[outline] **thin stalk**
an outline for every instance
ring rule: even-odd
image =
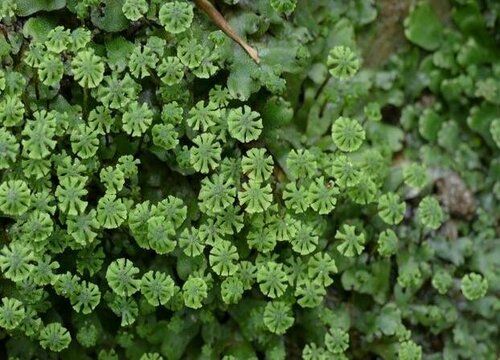
[[[34,85],[36,100],[38,100],[40,99],[39,82],[38,72],[35,72],[34,79]]]
[[[328,72],[326,77],[322,84],[321,84],[317,90],[315,95],[314,97],[316,100],[323,91],[326,86],[332,77],[330,73]]]
[[[88,114],[88,90],[85,86],[83,89],[83,115],[84,119],[86,119]]]
[[[236,33],[223,16],[214,6],[210,1],[206,0],[195,0],[196,5],[208,15],[219,28],[242,47],[256,63],[260,63],[260,59],[257,50],[252,47]]]

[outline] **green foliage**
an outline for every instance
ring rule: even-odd
[[[397,224],[401,222],[404,216],[406,208],[405,202],[401,202],[399,196],[393,193],[388,193],[383,195],[379,198],[378,207],[379,216],[380,216],[382,220],[388,224]]]
[[[276,11],[284,13],[289,15],[293,12],[296,6],[296,4],[297,0],[270,0],[271,5]]]
[[[360,234],[356,234],[356,230],[355,226],[344,224],[341,229],[336,231],[335,238],[342,241],[337,247],[338,251],[345,256],[350,257],[361,254],[364,248],[365,238],[365,234],[361,232]]]
[[[221,154],[222,150],[220,144],[216,139],[215,135],[209,133],[205,133],[200,135],[193,139],[194,145],[190,150],[190,158],[191,164],[196,171],[203,173],[207,173],[211,170],[219,166],[219,162],[221,159]]]
[[[422,166],[416,163],[412,163],[403,169],[403,174],[405,183],[410,186],[418,189],[423,188],[427,184],[428,180],[427,170]]]
[[[311,208],[315,211],[322,215],[331,213],[334,209],[337,202],[337,197],[339,194],[339,190],[334,186],[334,182],[330,181],[326,183],[323,177],[319,177],[313,182],[311,184],[308,190],[309,199]]]
[[[259,114],[256,112],[251,110],[250,107],[245,105],[246,106],[230,110],[227,116],[227,125],[229,133],[233,138],[241,142],[248,142],[253,140],[257,140],[263,128],[262,121]]]
[[[365,138],[365,132],[360,124],[355,120],[343,117],[339,117],[333,124],[332,129],[332,138],[336,146],[341,150],[345,152],[350,152],[358,150],[362,143]]]
[[[193,7],[190,3],[186,2],[176,1],[163,4],[159,11],[158,17],[161,25],[163,25],[167,31],[173,34],[177,34],[186,31],[190,26],[193,20],[194,15],[193,12]]]
[[[380,255],[385,256],[390,256],[396,253],[397,250],[398,240],[397,236],[392,229],[387,229],[379,234],[378,241],[378,247],[377,249]]]
[[[272,158],[268,154],[266,157],[266,150],[264,149],[252,148],[254,149],[250,149],[242,159],[241,164],[243,173],[247,175],[250,179],[254,179],[257,181],[263,181],[268,180],[271,175],[274,166]]]
[[[175,284],[170,276],[160,272],[156,271],[149,271],[143,275],[141,280],[140,289],[141,292],[149,303],[154,306],[166,305],[170,299],[174,296],[175,288]]]
[[[334,354],[337,354],[345,352],[349,345],[349,335],[343,329],[337,328],[331,328],[325,336],[325,345],[328,351]]]
[[[0,0],[0,356],[9,359],[138,359],[142,360],[213,359],[398,359],[497,360],[498,346],[500,170],[500,69],[498,5],[493,0],[387,1],[355,0],[168,0]]]
[[[83,197],[89,193],[85,188],[85,178],[76,176],[64,176],[61,180],[55,191],[55,195],[58,200],[58,206],[61,212],[66,213],[71,216],[76,216],[86,210],[87,202],[81,199]]]
[[[30,190],[25,182],[21,180],[10,180],[3,182],[0,186],[0,210],[4,213],[8,215],[18,216],[24,214],[30,206],[31,199],[30,195]]]
[[[256,277],[258,283],[260,288],[263,293],[271,298],[275,298],[279,297],[284,294],[287,287],[287,276],[284,270],[283,264],[278,263],[271,261],[265,263],[260,265],[257,270]]]
[[[148,4],[146,0],[125,0],[122,6],[122,11],[126,18],[132,21],[136,21],[140,19],[148,10]]]
[[[331,49],[328,55],[327,64],[330,74],[343,80],[348,79],[355,75],[359,68],[360,62],[355,53],[349,47],[343,46],[336,46]]]
[[[273,333],[278,334],[284,334],[288,328],[290,328],[294,322],[294,318],[290,314],[290,306],[284,302],[276,301],[271,301],[266,304],[263,316],[264,323],[269,330]]]
[[[110,287],[114,292],[120,296],[129,296],[139,290],[140,281],[134,277],[139,273],[139,269],[135,267],[130,260],[121,258],[112,262],[108,267],[106,274],[106,278]]]
[[[184,300],[184,304],[188,307],[194,309],[198,309],[203,306],[202,301],[207,297],[208,293],[208,287],[206,282],[203,278],[197,277],[189,277],[184,284],[182,288],[182,296]]]
[[[245,206],[245,211],[251,214],[254,213],[259,213],[263,212],[268,209],[272,202],[272,190],[270,184],[265,185],[256,180],[251,179],[246,183],[242,184],[242,190],[238,193],[238,197],[241,204]]]
[[[99,56],[95,55],[92,50],[86,50],[88,51],[78,52],[74,58],[71,64],[73,74],[75,79],[79,84],[81,86],[85,88],[94,88],[98,86],[103,79],[104,69],[104,64]]]
[[[8,298],[4,297],[6,298],[2,298],[2,304],[0,307],[0,326],[8,330],[12,330],[19,326],[25,315],[25,310],[24,310],[22,302],[16,299],[12,298]]]
[[[444,217],[443,211],[442,210],[437,199],[433,197],[425,197],[420,203],[418,207],[418,213],[417,215],[421,224],[425,227],[430,229],[435,230],[440,227]]]
[[[418,3],[405,21],[405,35],[409,40],[427,50],[436,50],[443,39],[443,29],[439,19],[435,11],[430,3],[426,1]]]
[[[39,335],[40,339],[40,345],[45,349],[49,349],[55,352],[59,352],[68,347],[71,341],[71,337],[67,329],[63,327],[60,323],[51,323],[44,326]]]
[[[488,289],[488,281],[479,274],[475,273],[469,273],[464,276],[461,280],[461,290],[464,296],[469,300],[475,300],[483,297],[486,293]]]
[[[86,281],[82,281],[75,293],[70,298],[72,304],[75,311],[80,312],[84,314],[89,314],[96,308],[99,303],[101,298],[101,294],[98,286],[92,283],[87,283]]]
[[[123,114],[122,120],[123,122],[123,130],[128,134],[135,137],[139,137],[148,129],[152,122],[153,114],[145,102],[140,105],[135,101],[130,103],[127,110]]]

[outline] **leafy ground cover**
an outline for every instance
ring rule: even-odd
[[[0,0],[0,359],[138,359],[142,360],[177,359],[401,359],[497,359],[499,353],[500,229],[500,58],[499,3],[492,0],[375,1],[365,0],[174,0]]]

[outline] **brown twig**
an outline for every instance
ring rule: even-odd
[[[236,33],[223,16],[214,6],[209,0],[195,0],[196,5],[205,12],[224,33],[225,33],[242,47],[256,63],[260,63],[260,59],[257,50],[252,47]]]

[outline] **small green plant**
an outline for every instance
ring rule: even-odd
[[[0,354],[7,359],[130,359],[134,360],[217,359],[388,359],[494,359],[498,354],[500,175],[500,70],[498,4],[492,0],[477,1],[265,0],[85,0],[79,1],[3,0],[0,4]]]

